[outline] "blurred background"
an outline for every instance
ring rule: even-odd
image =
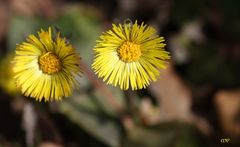
[[[239,9],[240,1],[236,0],[124,0],[17,0],[0,0],[0,140],[0,147],[32,147],[36,146],[45,147],[162,147],[219,147],[224,146],[235,147],[240,146],[240,68],[240,13]],[[171,59],[166,70],[161,71],[162,75],[160,80],[151,84],[147,89],[136,91],[121,91],[118,87],[108,86],[95,76],[90,68],[93,60],[93,49],[96,40],[101,33],[111,28],[111,23],[121,23],[128,18],[133,21],[144,22],[156,28],[160,36],[165,36],[168,51],[171,52]],[[63,35],[67,37],[81,55],[84,74],[82,78],[80,89],[70,97],[64,99],[60,102],[37,102],[33,99],[23,97],[15,87],[12,77],[11,61],[17,44],[22,42],[31,33],[36,34],[42,27],[47,30],[48,26],[59,28]]]

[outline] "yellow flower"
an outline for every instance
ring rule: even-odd
[[[100,40],[98,40],[94,50],[95,55],[93,64],[92,65],[93,68],[98,77],[103,78],[103,81],[107,81],[107,84],[111,84],[115,86],[119,85],[121,89],[126,90],[130,88],[134,90],[145,88],[149,85],[151,81],[156,81],[160,74],[159,69],[166,68],[166,60],[170,58],[168,52],[164,50],[164,38],[157,35],[155,35],[156,31],[153,27],[149,27],[143,23],[139,26],[136,20],[134,24],[129,23],[119,24],[118,26],[114,24],[112,30],[107,31],[100,36]]]
[[[11,63],[13,58],[13,54],[8,54],[8,55],[4,57],[1,59],[0,60],[0,87],[7,93],[11,95],[17,95],[19,91],[20,90],[16,88],[15,84],[15,80],[13,78],[12,63]]]
[[[52,37],[52,32],[50,26],[48,31],[41,30],[38,34],[39,38],[34,35],[29,35],[25,42],[19,45],[17,45],[15,58],[14,59],[14,64],[13,71],[15,75],[14,77],[16,80],[17,86],[20,87],[21,91],[25,96],[29,96],[36,99],[40,101],[45,98],[45,101],[54,100],[61,100],[62,97],[66,97],[72,94],[74,88],[79,85],[79,81],[81,74],[80,63],[80,59],[79,54],[75,52],[75,50],[72,45],[68,44],[66,39],[60,37],[59,31],[55,38]]]

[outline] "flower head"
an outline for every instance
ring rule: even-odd
[[[13,54],[11,53],[6,56],[0,59],[0,87],[7,93],[11,95],[15,95],[19,94],[19,90],[20,89],[16,88],[15,84],[15,80],[13,78],[14,75],[12,70],[13,64],[11,63],[13,58]]]
[[[165,44],[163,42],[165,38],[156,35],[156,30],[152,27],[147,26],[143,23],[139,26],[136,20],[134,24],[128,23],[121,24],[117,25],[113,24],[113,28],[106,32],[101,35],[94,49],[95,54],[94,61],[92,66],[96,74],[105,81],[107,81],[107,84],[111,84],[115,86],[119,85],[121,89],[126,90],[130,88],[134,90],[145,88],[149,85],[151,81],[156,81],[160,74],[158,69],[162,69],[166,67],[166,60],[170,58],[169,56],[169,52],[165,51],[164,48]]]
[[[59,31],[55,38],[53,38],[50,26],[48,31],[41,30],[38,34],[38,38],[34,35],[29,35],[25,42],[19,45],[17,45],[15,58],[14,59],[14,64],[13,71],[15,75],[14,77],[16,80],[17,86],[20,87],[21,91],[25,96],[29,96],[34,98],[40,101],[44,98],[46,102],[47,101],[55,99],[59,101],[62,97],[66,97],[70,95],[75,87],[79,85],[79,79],[81,75],[80,63],[80,59],[79,54],[75,52],[73,46],[67,43],[66,39],[61,37]]]

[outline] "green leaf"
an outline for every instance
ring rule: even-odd
[[[107,108],[103,102],[104,97],[93,97],[95,96],[91,95],[80,94],[82,95],[75,96],[66,100],[64,100],[64,103],[60,103],[58,108],[59,108],[60,113],[64,114],[66,116],[73,122],[93,136],[110,146],[120,146],[120,143],[122,132],[118,119],[111,112],[111,111],[104,109]]]
[[[61,31],[70,39],[74,46],[80,53],[82,56],[83,61],[85,61],[87,65],[91,65],[93,57],[93,47],[95,46],[96,40],[98,37],[101,31],[101,23],[99,22],[98,13],[94,8],[90,8],[86,6],[76,5],[69,5],[65,10],[61,17],[60,16],[58,20],[56,20],[56,24],[60,27]]]
[[[46,27],[48,25],[47,21],[42,20],[34,17],[28,17],[12,16],[9,26],[9,30],[7,36],[7,47],[10,52],[14,51],[16,47],[16,44],[19,44],[26,40],[29,34],[37,34],[37,31],[39,31],[41,27],[42,28]]]
[[[156,126],[148,127],[140,126],[136,126],[133,130],[129,132],[127,138],[125,139],[124,146],[127,147],[202,147],[206,147],[207,145],[203,137],[199,131],[191,125],[182,123],[174,122],[170,122],[166,123],[163,123]]]

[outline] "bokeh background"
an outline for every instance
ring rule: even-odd
[[[0,147],[32,147],[36,146],[47,147],[121,147],[219,147],[224,146],[235,147],[240,146],[240,68],[240,20],[240,0],[114,0],[6,0],[0,0]],[[91,64],[93,60],[93,48],[98,37],[103,31],[110,29],[112,23],[123,23],[125,19],[138,20],[156,28],[160,36],[165,36],[167,49],[171,54],[171,59],[166,70],[161,71],[162,75],[160,80],[151,84],[147,89],[136,91],[122,91],[117,87],[108,86],[95,76],[91,69]],[[81,55],[84,74],[82,78],[81,87],[70,97],[64,99],[60,102],[37,102],[33,99],[22,96],[16,88],[12,78],[11,61],[17,44],[22,42],[31,33],[36,34],[41,28],[47,29],[49,25],[60,30],[65,35]]]

